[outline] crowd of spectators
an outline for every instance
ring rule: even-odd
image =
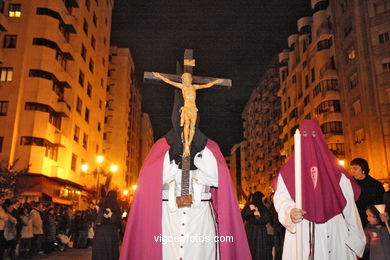
[[[82,211],[76,210],[70,207],[48,203],[34,202],[22,203],[16,198],[12,198],[8,199],[0,198],[0,260],[23,258],[30,258],[37,254],[50,254],[57,250],[62,251],[70,247],[77,248],[86,248],[92,246],[92,240],[94,236],[94,219],[97,215],[95,206],[91,205],[90,209]]]

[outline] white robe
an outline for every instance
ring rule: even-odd
[[[315,237],[314,260],[356,260],[356,256],[362,256],[365,248],[366,241],[360,218],[354,200],[354,195],[350,181],[343,173],[340,182],[340,186],[347,203],[341,214],[337,215],[323,224],[315,224]],[[283,252],[283,260],[292,260],[296,259],[296,239],[295,230],[296,226],[291,220],[290,215],[290,211],[295,207],[295,203],[292,199],[286,187],[281,174],[278,179],[277,189],[274,196],[274,202],[275,208],[278,213],[279,221],[286,227],[286,231]],[[309,222],[305,218],[302,222],[303,250],[303,259],[308,259],[309,253]]]
[[[176,200],[175,196],[180,196],[181,186],[181,171],[175,163],[170,161],[168,151],[164,157],[163,174],[163,200],[169,201],[163,201],[162,208],[162,236],[165,241],[163,241],[163,260],[180,259],[195,259],[215,259],[218,254],[216,243],[201,241],[204,239],[213,239],[216,234],[216,230],[213,212],[210,201],[201,201],[211,199],[210,186],[218,187],[218,173],[217,162],[211,151],[206,147],[203,151],[197,154],[194,159],[194,164],[199,169],[190,171],[190,192],[193,196],[193,204],[189,207],[177,208]]]

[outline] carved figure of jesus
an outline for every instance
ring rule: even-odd
[[[158,78],[171,85],[181,89],[183,97],[184,103],[180,110],[181,115],[180,120],[180,126],[183,127],[183,134],[184,144],[183,157],[190,156],[190,146],[194,137],[198,110],[196,106],[196,90],[200,89],[209,88],[216,84],[220,83],[224,80],[220,79],[202,85],[192,84],[192,75],[187,72],[183,73],[181,77],[182,83],[175,82],[163,76],[156,72],[153,72],[153,75]]]

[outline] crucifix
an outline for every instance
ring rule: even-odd
[[[153,72],[145,72],[144,79],[159,79],[181,90],[183,98],[184,104],[180,109],[180,127],[182,127],[182,138],[184,142],[182,158],[182,173],[181,196],[176,197],[178,207],[186,207],[191,206],[192,200],[192,196],[189,191],[189,181],[190,159],[190,149],[191,143],[194,137],[198,110],[196,106],[196,91],[199,89],[209,88],[215,85],[231,87],[231,79],[223,79],[192,76],[193,68],[195,65],[195,59],[193,59],[193,50],[189,49],[186,49],[184,55],[184,72],[181,76],[178,70],[176,75]]]

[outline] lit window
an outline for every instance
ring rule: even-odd
[[[12,81],[13,73],[13,68],[0,68],[0,81],[3,82],[7,82]]]
[[[21,4],[9,4],[9,17],[21,17]]]
[[[347,61],[350,62],[356,58],[356,55],[354,47],[353,47],[349,49],[347,55]]]

